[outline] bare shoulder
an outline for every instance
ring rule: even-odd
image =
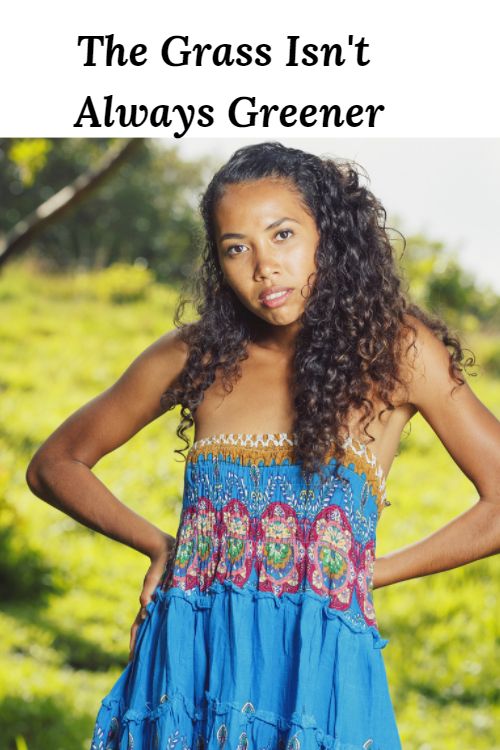
[[[402,377],[407,387],[406,393],[408,402],[418,405],[424,391],[430,388],[450,395],[459,383],[452,365],[452,358],[449,350],[440,338],[424,322],[412,315],[406,315],[405,320],[406,328],[402,331],[400,368]]]
[[[408,376],[408,399],[429,424],[464,474],[471,480],[482,496],[487,496],[500,504],[500,423],[493,413],[480,400],[472,390],[464,373],[454,370],[452,355],[439,336],[421,321],[410,316],[407,322],[414,330],[405,334],[410,348],[403,346],[403,368]]]
[[[109,392],[119,395],[121,391],[125,393],[134,391],[136,407],[140,408],[144,415],[150,414],[151,418],[159,415],[161,411],[159,400],[164,391],[173,385],[185,366],[188,356],[188,346],[183,339],[178,329],[173,329],[158,338],[139,354],[135,358],[115,383],[110,387]]]
[[[425,323],[415,316],[407,314],[404,319],[404,324],[401,328],[397,363],[399,381],[392,392],[391,397],[394,408],[393,414],[398,415],[401,428],[419,411],[425,400],[425,391],[435,389],[438,385],[441,395],[445,392],[449,394],[458,384],[451,367],[451,358],[450,353],[445,345],[438,337]],[[398,421],[393,418],[393,422]]]
[[[188,346],[184,341],[179,330],[175,329],[162,335],[136,356],[126,369],[112,385],[69,416],[44,442],[33,457],[31,463],[32,468],[38,465],[63,458],[80,461],[91,467],[104,455],[120,446],[146,425],[164,413],[160,396],[173,385],[185,366],[188,356]]]
[[[160,378],[174,380],[182,370],[186,364],[189,352],[187,343],[184,340],[179,329],[174,329],[162,335],[148,346],[134,361],[131,366],[135,364],[145,366],[137,368],[146,374],[148,370],[158,368],[162,375]]]

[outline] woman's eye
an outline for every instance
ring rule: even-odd
[[[281,240],[286,239],[291,235],[293,234],[292,230],[286,229],[282,229],[277,233],[276,237]]]
[[[236,245],[229,247],[226,252],[226,254],[230,255],[234,255],[241,254],[240,252],[236,252],[234,253],[230,251],[236,250],[240,250],[245,249],[245,245]]]

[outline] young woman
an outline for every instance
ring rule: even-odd
[[[91,747],[96,749],[237,748],[292,750],[399,750],[401,746],[381,652],[388,641],[379,633],[373,603],[373,589],[456,567],[500,551],[500,423],[475,396],[460,374],[466,363],[460,344],[443,324],[406,302],[385,228],[385,211],[353,168],[272,142],[240,149],[214,176],[200,204],[207,238],[194,290],[198,321],[183,325],[179,318],[186,300],[179,300],[174,329],[145,349],[114,385],[68,418],[36,452],[26,474],[32,491],[82,523],[147,555],[151,562],[140,597],[141,607],[131,630],[130,661],[100,706]],[[376,523],[387,504],[385,482],[405,425],[420,410],[458,465],[477,487],[478,502],[427,539],[376,558]],[[123,505],[91,472],[97,461],[176,404],[182,405],[179,438],[194,424],[196,438],[187,455],[182,513],[175,539]]]

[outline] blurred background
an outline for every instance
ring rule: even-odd
[[[87,750],[99,704],[127,663],[129,636],[148,559],[83,526],[32,495],[25,482],[26,467],[35,450],[69,414],[112,384],[143,349],[173,326],[173,311],[181,283],[192,273],[202,243],[197,203],[212,173],[237,147],[252,142],[209,139],[181,141],[102,139],[2,139],[0,149],[0,750]],[[440,314],[475,354],[478,364],[467,378],[472,388],[496,416],[500,416],[500,279],[495,219],[500,213],[500,141],[289,140],[285,144],[358,162],[367,170],[371,188],[386,206],[389,226],[403,233],[391,232],[395,254],[413,299],[429,311]],[[498,620],[498,559],[486,558],[459,569],[374,591],[379,629],[389,641],[384,656],[404,750],[455,750],[458,745],[476,750],[500,748],[500,675],[496,660],[500,631]],[[417,415],[402,441],[387,484],[391,504],[379,520],[377,552],[381,555],[429,534],[475,503],[477,494],[424,421]],[[129,442],[100,461],[94,471],[119,499],[175,536],[181,507],[184,463],[173,450],[184,446],[174,435],[180,414],[177,408],[146,427]],[[193,318],[193,311],[186,307],[185,321]]]

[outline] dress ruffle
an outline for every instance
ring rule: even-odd
[[[90,750],[296,750],[401,750],[388,689],[381,649],[388,643],[375,628],[359,631],[337,611],[329,608],[327,600],[310,591],[276,597],[273,593],[248,587],[241,589],[230,581],[216,582],[209,591],[156,588],[152,600],[147,606],[147,616],[137,631],[134,656],[100,705]]]
[[[213,608],[214,602],[214,597],[229,589],[236,595],[248,598],[254,601],[260,599],[269,599],[277,609],[286,605],[292,608],[303,607],[304,599],[309,598],[316,602],[326,618],[331,619],[339,619],[354,633],[372,633],[374,648],[384,648],[389,643],[389,639],[381,637],[378,628],[374,626],[357,626],[350,617],[348,612],[331,608],[329,598],[320,596],[310,589],[306,589],[296,593],[281,593],[279,597],[269,591],[262,591],[248,584],[242,588],[229,578],[223,581],[215,581],[206,592],[202,592],[198,588],[186,591],[180,588],[172,588],[165,591],[158,589],[155,594],[155,598],[167,599],[173,597],[180,597],[190,603],[194,610]]]

